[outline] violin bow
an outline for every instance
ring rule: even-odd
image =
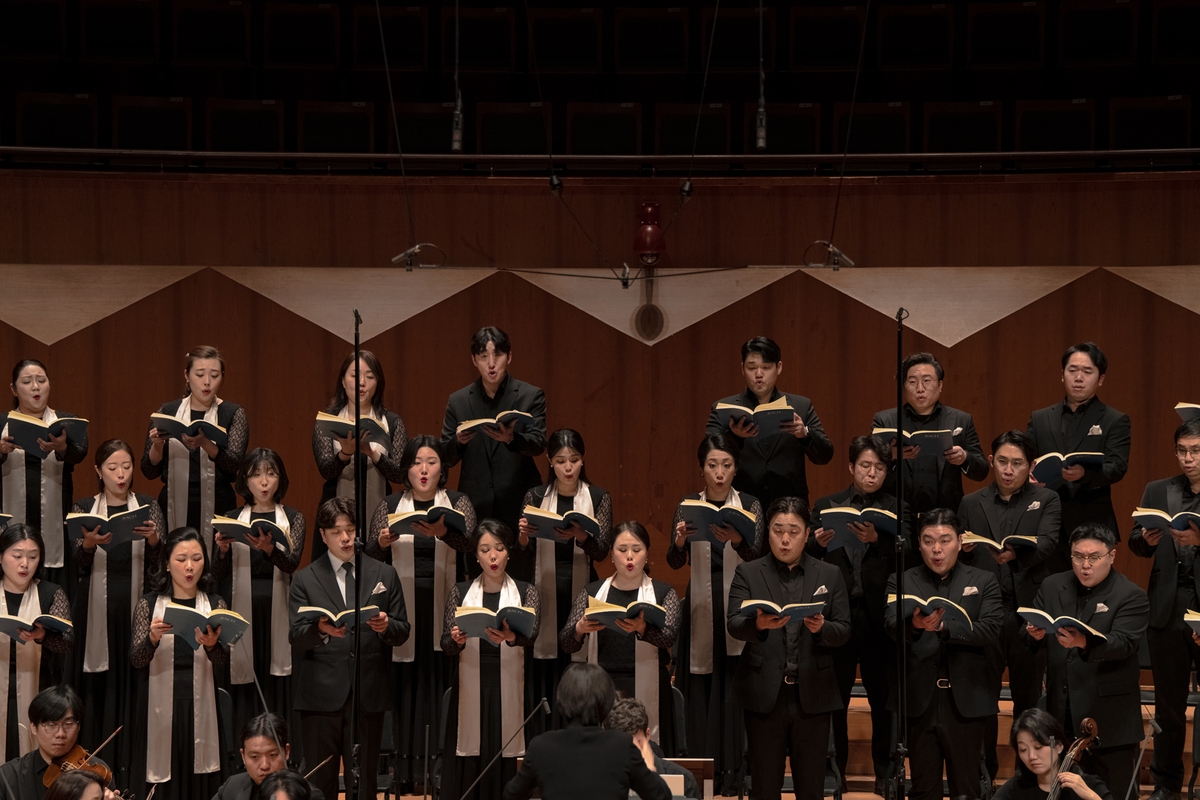
[[[304,779],[307,780],[318,770],[330,761],[334,756],[330,755],[314,768],[304,775]],[[148,797],[147,800],[151,800]]]
[[[85,759],[84,764],[91,763],[92,759],[110,742],[114,739],[117,734],[123,729],[123,726],[119,726],[109,737],[90,753],[87,759]]]

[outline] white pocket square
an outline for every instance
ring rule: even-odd
[[[963,597],[974,595],[978,595],[978,591],[977,587],[973,586],[969,586],[964,588],[963,593]]]
[[[1096,613],[1106,612],[1109,611],[1109,607],[1103,603],[1098,603],[1096,609]]]
[[[824,585],[820,585],[815,591],[813,595],[815,598],[815,596],[828,593],[827,587]]]
[[[961,426],[954,428],[952,432],[952,436],[956,436],[960,435],[963,431],[963,429]]]
[[[371,593],[373,595],[381,593],[386,592],[386,587],[382,582],[378,582],[373,589]]]
[[[1099,425],[1093,425],[1089,430],[1088,435],[1102,435],[1103,431]]]
[[[1041,505],[1040,501],[1034,500],[1029,505],[1026,510],[1031,511],[1041,508]]]

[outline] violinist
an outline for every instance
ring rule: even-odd
[[[77,741],[83,717],[83,705],[79,696],[69,685],[61,684],[44,690],[37,694],[29,705],[29,730],[37,747],[24,755],[0,766],[0,800],[41,800],[45,797],[48,785],[60,770],[59,766],[66,758],[75,763],[87,758],[83,748],[78,746]],[[89,766],[98,767],[108,775],[103,778],[105,785],[112,779],[104,761],[97,757],[90,760]]]
[[[266,777],[282,770],[287,770],[290,751],[289,731],[286,721],[276,713],[262,713],[252,718],[242,727],[240,752],[245,770],[226,780],[211,800],[253,800]],[[316,786],[305,781],[309,788],[311,800],[324,800],[324,796]]]
[[[994,800],[1046,800],[1052,796],[1054,800],[1113,800],[1108,788],[1100,778],[1078,769],[1079,755],[1072,752],[1063,758],[1067,740],[1062,726],[1054,716],[1036,707],[1022,712],[1013,723],[1009,743],[1018,756],[1015,773],[994,795]],[[1073,752],[1078,745],[1089,743],[1086,738],[1070,747]]]

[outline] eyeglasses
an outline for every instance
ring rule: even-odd
[[[41,730],[53,734],[60,732],[72,733],[80,727],[79,721],[73,718],[69,718],[58,722],[47,722],[37,726]]]
[[[1194,458],[1200,459],[1200,447],[1193,447],[1189,448],[1181,447],[1176,447],[1174,451],[1179,458],[1183,458],[1189,455]]]
[[[994,458],[994,463],[1002,469],[1010,467],[1015,470],[1019,471],[1029,466],[1029,462],[1022,459],[1016,459]]]
[[[1113,554],[1113,550],[1102,554],[1090,554],[1072,553],[1070,557],[1073,564],[1080,565],[1086,564],[1090,566],[1097,564],[1105,558]]]
[[[908,378],[905,383],[906,386],[913,389],[919,385],[923,388],[929,388],[935,386],[938,382],[937,378],[929,377],[924,377],[919,380],[915,378]]]

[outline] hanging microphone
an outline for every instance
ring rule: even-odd
[[[756,149],[763,152],[767,146],[767,121],[764,98],[760,97],[756,118]]]
[[[452,124],[452,137],[451,146],[452,152],[461,153],[463,145],[463,120],[461,96],[457,95]]]

